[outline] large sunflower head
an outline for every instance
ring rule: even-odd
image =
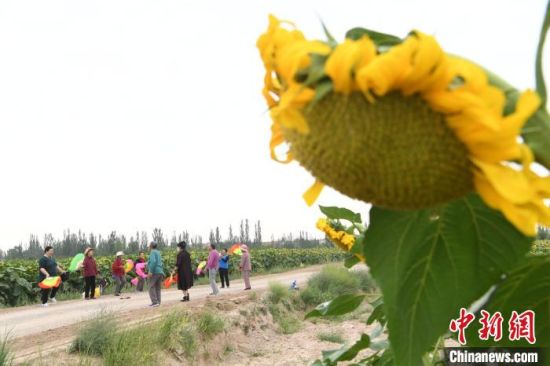
[[[295,159],[315,176],[317,182],[303,195],[310,205],[326,184],[351,197],[392,209],[417,209],[434,207],[476,190],[491,207],[501,210],[510,221],[526,234],[534,235],[536,223],[550,224],[550,210],[542,200],[550,195],[550,178],[540,178],[531,169],[532,153],[519,137],[521,127],[540,105],[539,98],[533,91],[526,91],[520,97],[512,114],[504,115],[505,96],[501,90],[489,84],[487,75],[481,68],[465,60],[446,54],[432,37],[416,31],[401,42],[390,47],[377,45],[366,35],[339,43],[307,40],[291,23],[281,22],[271,15],[268,30],[259,39],[257,44],[266,70],[264,92],[273,122],[270,148],[273,159],[284,162]],[[284,142],[290,146],[287,156],[280,159],[274,149]]]

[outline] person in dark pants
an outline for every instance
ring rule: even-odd
[[[151,242],[149,247],[150,249],[150,253],[147,266],[148,270],[149,288],[149,293],[151,301],[150,307],[156,307],[160,306],[161,300],[161,284],[163,280],[164,276],[164,270],[162,258],[160,253],[157,249],[157,245],[155,242]]]
[[[225,287],[229,288],[229,258],[228,254],[227,249],[223,248],[222,255],[219,262],[219,271],[221,283],[221,288],[225,288]]]
[[[193,275],[191,265],[191,257],[189,253],[186,249],[187,242],[183,241],[177,244],[179,251],[178,250],[176,265],[173,272],[177,273],[178,277],[178,289],[183,291],[183,298],[181,301],[190,301],[188,290],[190,288],[193,286]]]
[[[64,274],[65,270],[57,264],[56,260],[53,257],[54,251],[52,246],[46,246],[44,250],[44,255],[40,258],[38,262],[39,266],[39,270],[38,283],[49,277],[57,276],[58,272]],[[55,288],[41,289],[41,302],[43,307],[48,307],[48,298],[50,303],[57,303],[55,296],[59,287],[53,287]]]
[[[122,258],[124,254],[121,250],[116,253],[116,258],[112,265],[112,277],[115,281],[116,285],[115,290],[115,296],[120,296],[123,287],[126,281],[125,278],[124,263]]]
[[[83,261],[83,272],[85,283],[85,300],[95,299],[96,277],[98,274],[97,265],[95,259],[93,258],[94,252],[94,248],[87,248],[84,252],[85,257]]]

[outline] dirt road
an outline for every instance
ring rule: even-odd
[[[134,314],[136,318],[142,318],[153,317],[164,308],[176,306],[184,306],[188,304],[179,302],[182,296],[181,292],[173,288],[162,291],[162,305],[158,308],[148,308],[147,306],[150,302],[148,292],[129,294],[132,298],[123,300],[110,294],[93,301],[75,300],[62,301],[44,308],[39,305],[32,305],[0,311],[0,333],[10,332],[11,338],[21,345],[29,345],[28,341],[36,336],[46,333],[52,335],[63,328],[70,328],[92,317],[102,310],[119,313]],[[313,266],[289,272],[253,277],[252,282],[253,290],[265,290],[270,282],[274,281],[290,285],[292,280],[297,280],[299,285],[303,286],[311,275],[318,272],[322,266]],[[209,286],[195,286],[190,290],[191,303],[207,298],[211,290]],[[242,280],[238,279],[232,282],[230,289],[220,289],[223,298],[233,295],[242,295],[244,286]]]

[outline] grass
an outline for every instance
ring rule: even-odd
[[[179,331],[178,338],[184,354],[187,358],[192,358],[195,354],[198,347],[198,341],[196,335],[196,330],[194,326],[190,324],[188,324]]]
[[[116,323],[113,315],[105,312],[100,312],[97,316],[81,328],[77,336],[71,345],[69,351],[72,352],[78,352],[89,355],[102,356],[108,348],[115,337]]]
[[[328,301],[338,296],[346,294],[354,294],[360,292],[368,292],[376,290],[376,285],[368,273],[368,272],[361,270],[360,271],[350,270],[340,266],[329,265],[323,268],[320,273],[310,278],[308,282],[308,286],[300,293],[302,301],[308,306],[315,306],[323,302]]]
[[[0,341],[0,366],[9,366],[13,364],[13,356],[11,352],[8,344],[9,340],[9,332],[7,332]]]
[[[269,286],[268,295],[268,301],[273,304],[277,304],[281,302],[283,299],[289,298],[290,294],[288,288],[281,284],[276,282],[271,282],[267,285]]]
[[[341,344],[345,343],[345,341],[342,336],[341,334],[333,332],[322,332],[317,335],[318,339],[322,341],[328,342]]]
[[[282,334],[291,334],[297,332],[301,326],[301,321],[297,313],[297,301],[298,297],[296,293],[288,291],[288,288],[281,284],[271,282],[273,283],[269,283],[269,290],[266,299],[269,311],[272,315],[274,320],[277,324]]]
[[[159,345],[155,332],[151,330],[149,326],[143,326],[136,329],[130,329],[117,332],[111,339],[103,354],[104,366],[133,365],[150,365],[152,366],[160,364],[157,349]]]
[[[173,311],[163,316],[160,322],[158,332],[158,343],[164,348],[168,350],[172,351],[176,350],[180,343],[178,338],[178,332],[182,329],[184,325],[188,323],[188,318],[187,314],[182,311]]]
[[[224,320],[210,311],[206,311],[200,314],[196,322],[197,331],[207,339],[213,338],[216,334],[220,333],[224,330],[225,326]]]

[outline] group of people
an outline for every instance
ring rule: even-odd
[[[165,274],[164,265],[161,253],[157,248],[157,243],[151,242],[149,246],[150,252],[149,257],[146,261],[144,252],[140,252],[134,264],[145,263],[147,270],[147,280],[149,287],[149,294],[151,301],[150,307],[158,307],[161,303],[161,289]],[[190,301],[189,290],[193,285],[194,281],[191,256],[187,249],[187,242],[183,241],[177,244],[178,252],[175,265],[171,272],[172,277],[177,275],[177,288],[183,292],[182,302]],[[210,285],[212,289],[211,295],[218,295],[219,291],[216,281],[217,275],[219,271],[222,288],[229,288],[229,256],[226,248],[220,255],[214,244],[210,244],[208,257],[205,269],[208,273]],[[94,258],[94,248],[87,248],[84,252],[84,259],[81,266],[84,282],[84,300],[96,300],[96,280],[99,274],[97,264]],[[48,277],[60,275],[63,281],[67,278],[67,271],[57,264],[53,256],[54,252],[53,247],[47,246],[44,251],[44,255],[39,259],[39,283]],[[111,267],[111,272],[115,285],[114,296],[121,296],[123,287],[126,283],[125,263],[123,259],[124,253],[120,250],[116,255]],[[251,263],[248,246],[243,244],[240,248],[242,252],[239,268],[242,273],[246,291],[251,289],[250,281]],[[56,302],[55,296],[59,287],[41,288],[41,302],[44,307]],[[145,279],[137,275],[136,291],[143,291]]]

